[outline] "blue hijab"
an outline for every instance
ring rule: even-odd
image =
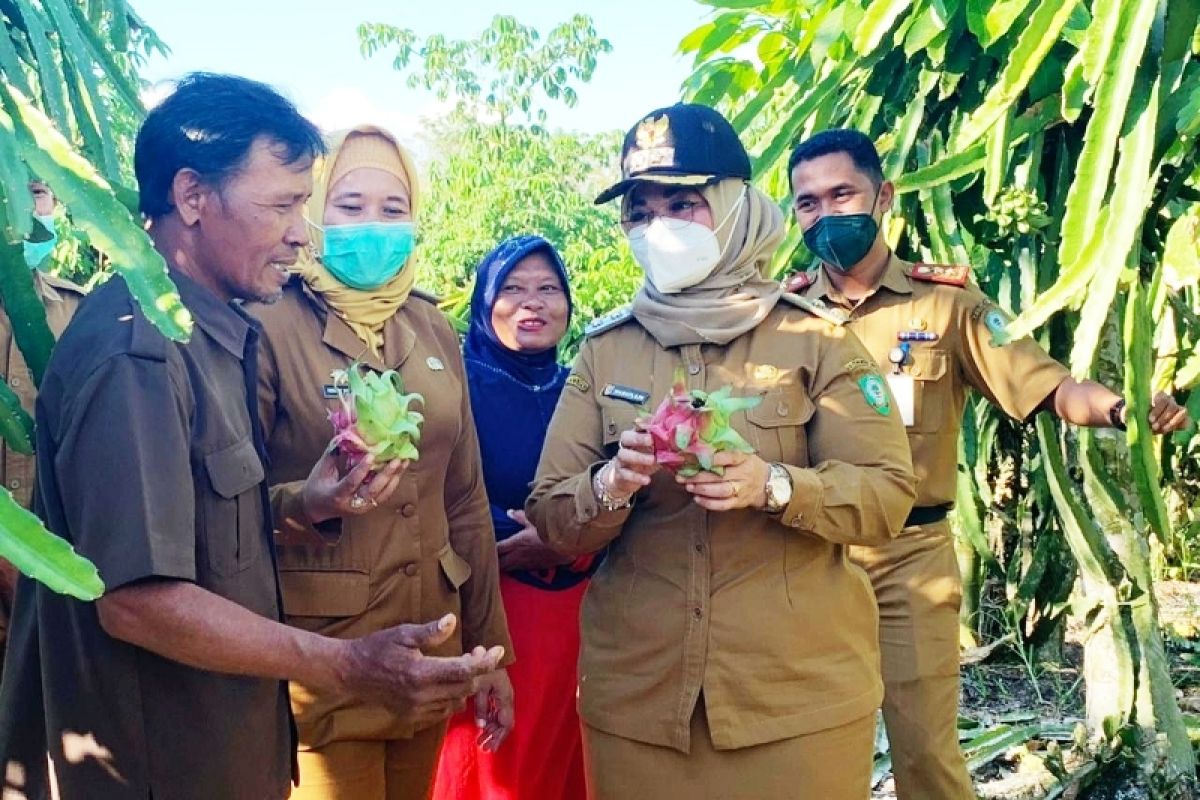
[[[473,414],[478,432],[486,490],[498,541],[510,537],[522,528],[506,515],[509,509],[523,509],[553,413],[569,370],[558,364],[556,348],[537,353],[522,353],[507,348],[499,339],[492,324],[493,307],[505,280],[521,260],[534,253],[543,254],[554,268],[565,291],[569,310],[571,299],[565,265],[551,244],[540,236],[524,235],[503,240],[479,265],[470,308],[469,325],[464,344],[464,358]],[[541,573],[514,573],[516,579],[546,589],[569,588],[588,576],[558,568],[551,576]]]

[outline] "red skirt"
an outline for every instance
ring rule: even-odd
[[[558,592],[538,589],[501,574],[500,586],[517,660],[507,669],[515,694],[515,727],[496,753],[481,752],[476,743],[477,731],[471,706],[451,719],[442,750],[433,789],[432,800],[586,800],[580,725],[576,709],[580,605],[588,582]]]

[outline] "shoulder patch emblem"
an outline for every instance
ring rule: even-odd
[[[813,299],[790,293],[784,293],[781,297],[784,301],[798,307],[839,327],[846,324],[850,316],[843,310],[831,307],[819,299]]]
[[[962,265],[938,265],[922,263],[912,265],[911,277],[916,280],[960,287],[965,286],[970,276],[970,267]]]
[[[1012,340],[1007,331],[1007,327],[1011,319],[1002,309],[989,302],[985,301],[972,310],[972,319],[981,319],[990,334],[989,344],[993,347],[1002,347]]]
[[[593,320],[585,326],[585,336],[591,337],[615,328],[634,318],[630,306],[622,306]]]
[[[581,376],[575,373],[571,373],[566,379],[565,384],[581,392],[586,393],[592,388],[589,382]]]
[[[857,381],[865,400],[869,406],[882,416],[889,416],[891,409],[889,396],[883,380],[878,373],[866,374]]]

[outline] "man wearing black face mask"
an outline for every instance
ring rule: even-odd
[[[858,131],[829,129],[797,145],[789,161],[795,215],[808,247],[823,263],[817,271],[795,275],[786,287],[817,303],[856,334],[884,370],[907,429],[918,484],[916,503],[899,538],[877,548],[853,547],[851,556],[870,576],[879,606],[882,667],[885,685],[884,716],[890,739],[897,793],[901,800],[956,800],[976,797],[958,743],[956,723],[959,690],[957,617],[962,591],[947,517],[956,495],[957,438],[968,388],[974,388],[1017,420],[1045,409],[1076,425],[1125,428],[1125,400],[1096,382],[1076,381],[1029,337],[1009,342],[1002,335],[1009,318],[969,281],[970,267],[907,263],[890,251],[879,225],[894,199],[894,186],[884,179],[878,154],[870,139]],[[1155,395],[1149,421],[1155,434],[1175,431],[1191,424],[1187,414],[1168,393]]]

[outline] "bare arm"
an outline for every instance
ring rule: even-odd
[[[453,659],[424,656],[420,650],[446,640],[456,626],[453,615],[422,625],[401,625],[355,640],[339,640],[296,629],[258,615],[190,582],[177,580],[148,580],[120,587],[96,601],[100,623],[109,635],[192,667],[215,672],[301,682],[312,687],[346,689],[360,697],[387,705],[400,715],[415,721],[437,721],[461,706],[464,699],[478,689],[477,678],[495,669],[504,649],[478,650]]]
[[[1109,412],[1122,398],[1105,386],[1090,380],[1078,381],[1068,377],[1042,402],[1040,409],[1051,410],[1063,420],[1076,425],[1091,427],[1113,427]],[[1153,433],[1161,434],[1183,429],[1191,423],[1187,410],[1176,403],[1171,395],[1165,392],[1159,392],[1154,395],[1149,417]],[[1122,408],[1119,415],[1122,423],[1126,422],[1127,408]]]

